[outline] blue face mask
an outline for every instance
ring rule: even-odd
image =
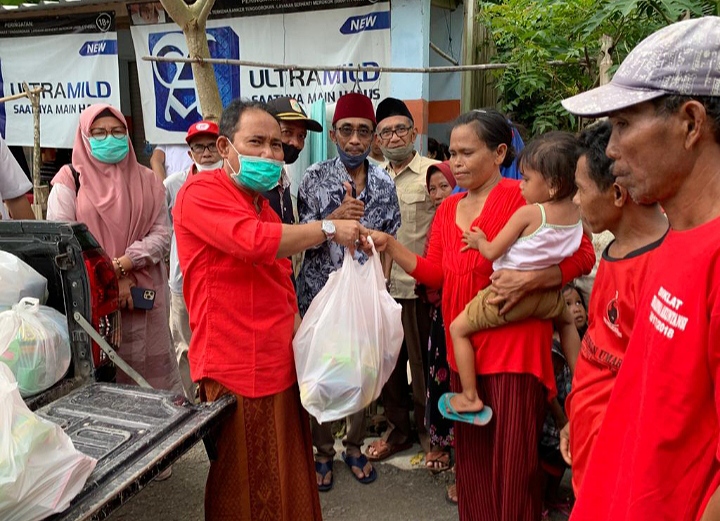
[[[109,134],[105,139],[99,139],[91,137],[88,140],[90,147],[91,155],[101,162],[109,164],[115,164],[123,160],[129,154],[129,144],[127,135],[121,138],[117,138]]]
[[[239,165],[239,172],[235,171],[228,160],[228,165],[233,173],[231,177],[238,185],[255,192],[261,193],[266,192],[274,188],[278,184],[284,163],[273,159],[251,156],[245,156],[238,153]],[[230,143],[231,147],[237,152],[234,146]]]
[[[337,143],[336,145],[337,151],[342,163],[349,169],[353,170],[359,167],[363,163],[370,153],[371,149],[370,146],[363,154],[355,156],[347,154]]]

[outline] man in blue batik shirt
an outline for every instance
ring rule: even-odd
[[[359,93],[349,93],[338,99],[330,133],[331,138],[336,144],[339,157],[311,165],[304,174],[298,193],[298,212],[300,224],[317,220],[357,219],[363,226],[395,235],[401,223],[400,210],[394,182],[385,171],[367,160],[374,135],[376,121],[372,103],[368,97]],[[326,284],[330,273],[341,267],[344,256],[344,248],[328,241],[316,248],[307,250],[297,281],[300,314],[304,315],[313,299]],[[377,473],[361,450],[365,436],[364,410],[348,417],[347,435],[343,442],[346,447],[343,457],[356,479],[362,483],[370,483],[376,479]],[[320,424],[312,417],[313,443],[317,449],[316,468],[319,491],[328,491],[333,485],[334,440],[330,423]],[[368,259],[364,253],[357,251],[354,257],[362,263]]]

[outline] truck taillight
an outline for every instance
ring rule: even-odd
[[[83,252],[84,261],[88,274],[91,298],[91,324],[110,345],[117,350],[120,342],[120,313],[118,303],[119,291],[117,278],[111,260],[102,250],[92,249]],[[109,358],[93,340],[92,345],[93,360],[96,367],[109,363]]]

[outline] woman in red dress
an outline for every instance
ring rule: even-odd
[[[479,397],[494,410],[494,417],[488,425],[483,427],[457,422],[455,426],[459,514],[461,520],[506,521],[538,521],[541,516],[538,445],[547,403],[556,393],[551,354],[552,326],[550,321],[528,320],[478,332],[472,339],[476,354]],[[517,181],[501,178],[500,167],[513,161],[512,130],[503,114],[491,109],[472,111],[461,116],[454,125],[450,140],[451,168],[458,185],[468,192],[448,197],[437,210],[426,258],[415,255],[390,236],[377,231],[371,234],[378,251],[386,251],[405,271],[430,288],[442,288],[442,312],[447,321],[452,321],[478,292],[500,276],[503,286],[496,286],[500,295],[507,295],[507,281],[533,281],[519,291],[558,286],[590,271],[594,263],[594,252],[590,242],[585,236],[578,252],[557,266],[529,274],[493,273],[492,264],[473,249],[461,252],[463,232],[478,225],[491,241],[507,222],[516,209],[525,204]],[[453,389],[459,389],[459,379],[450,336],[446,334]],[[517,290],[508,300],[517,301],[519,297]]]

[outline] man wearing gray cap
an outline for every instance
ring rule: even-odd
[[[614,160],[613,175],[637,203],[660,202],[672,227],[648,268],[628,348],[571,517],[572,521],[720,520],[720,284],[720,18],[708,17],[675,23],[649,36],[630,53],[609,84],[563,101],[566,110],[585,117],[608,115],[613,128],[606,154]]]

